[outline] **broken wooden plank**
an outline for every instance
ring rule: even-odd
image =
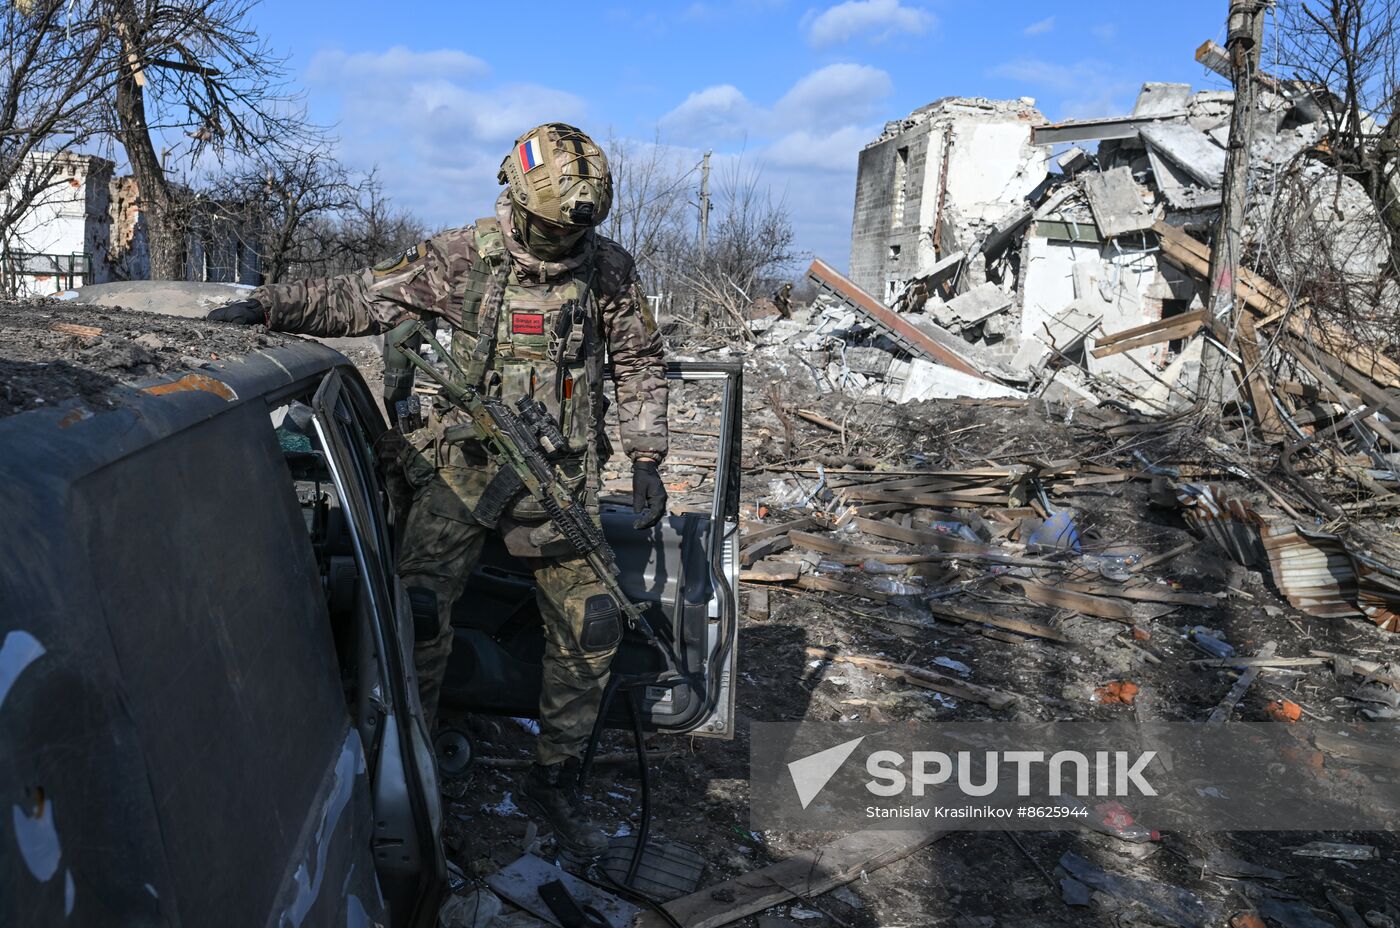
[[[982,380],[992,380],[959,352],[937,340],[905,318],[882,305],[873,297],[820,259],[814,259],[807,273],[818,287],[828,291],[885,332],[904,349],[928,360]],[[948,340],[958,338],[950,334]]]
[[[1362,344],[1332,324],[1315,318],[1306,304],[1295,305],[1286,294],[1261,276],[1241,266],[1236,277],[1236,296],[1243,305],[1261,317],[1275,316],[1285,319],[1288,331],[1306,342],[1321,343],[1350,368],[1386,387],[1400,387],[1400,364],[1380,352],[1378,348]],[[1209,280],[1209,246],[1194,239],[1183,230],[1158,222],[1152,229],[1158,235],[1162,255],[1173,264],[1201,280]],[[1294,311],[1287,312],[1291,304]]]
[[[742,548],[740,552],[740,561],[741,567],[747,567],[760,560],[769,556],[789,549],[793,545],[788,534],[776,535]]]
[[[784,535],[793,530],[805,531],[817,526],[817,519],[810,517],[802,517],[789,522],[766,525],[750,530],[746,525],[741,534],[741,545],[745,546],[763,541],[776,536]]]
[[[1206,667],[1240,668],[1257,667],[1269,669],[1320,666],[1328,663],[1327,659],[1315,657],[1230,657],[1228,658],[1207,658],[1195,659],[1189,662],[1194,665]]]
[[[1000,616],[942,602],[934,601],[929,603],[930,612],[935,616],[959,623],[985,625],[1021,634],[1063,643],[1069,643],[1070,639],[1053,627],[1037,622],[1011,617]]]
[[[1129,572],[1136,573],[1169,561],[1191,549],[1197,547],[1198,543],[1194,541],[1188,541],[1166,552],[1146,558],[1137,564],[1129,568]]]
[[[1254,418],[1266,440],[1273,441],[1281,440],[1283,436],[1283,424],[1274,405],[1268,377],[1269,372],[1263,365],[1252,315],[1248,313],[1241,313],[1236,316],[1238,328],[1237,350],[1243,363],[1243,374],[1249,395]]]
[[[891,556],[892,552],[852,542],[844,542],[830,535],[801,532],[791,532],[788,537],[794,545],[801,548],[818,551],[824,553],[861,558],[880,558]]]
[[[1223,725],[1229,718],[1238,704],[1252,685],[1263,668],[1258,665],[1248,668],[1241,674],[1223,700],[1212,712],[1206,723],[1207,727],[1218,727]],[[1270,641],[1261,647],[1256,657],[1267,658],[1273,657],[1277,649],[1277,643]]]
[[[963,538],[930,530],[922,530],[903,527],[887,521],[858,517],[853,520],[858,530],[867,534],[907,544],[920,545],[936,548],[943,551],[975,553],[990,553],[991,549],[987,545],[970,542]]]
[[[801,575],[801,564],[797,562],[761,561],[746,569],[741,569],[739,577],[741,581],[765,583],[783,583],[797,581]]]
[[[1392,769],[1400,769],[1400,753],[1393,746],[1368,743],[1342,734],[1320,730],[1312,732],[1312,739],[1315,746],[1325,753],[1359,763],[1386,767]]]
[[[849,835],[827,845],[798,853],[787,859],[702,889],[664,904],[666,911],[685,928],[717,928],[795,898],[809,899],[856,879],[863,873],[875,870],[909,856],[944,836],[944,832],[872,830]],[[668,923],[656,913],[644,910],[634,921],[634,928],[666,928]]]
[[[997,581],[1005,586],[1018,588],[1033,602],[1071,610],[1089,615],[1132,624],[1133,616],[1131,608],[1121,602],[1071,590],[1062,589],[1026,579],[1002,576]]]
[[[844,432],[844,427],[840,424],[830,419],[812,411],[801,409],[795,410],[795,415],[802,420],[839,434]]]
[[[55,322],[50,325],[50,330],[58,333],[68,335],[88,341],[98,338],[102,335],[103,329],[97,327],[65,322]]]
[[[1160,589],[1152,586],[1128,587],[1104,583],[1090,583],[1070,581],[1063,581],[1058,584],[1057,588],[1083,593],[1144,602],[1165,603],[1209,608],[1219,605],[1219,600],[1210,594],[1186,592],[1166,589]]]
[[[981,703],[996,709],[1004,708],[1016,701],[1018,697],[992,688],[971,683],[923,668],[862,655],[850,655],[809,646],[805,651],[809,657],[832,660],[857,666],[882,676],[922,688]]]
[[[1206,310],[1199,310],[1165,318],[1161,320],[1125,330],[1095,341],[1095,346],[1091,352],[1096,359],[1137,348],[1192,336],[1206,324]]]
[[[798,588],[811,591],[840,593],[883,603],[889,601],[889,595],[828,577],[813,575],[809,574],[800,578],[796,584]]]

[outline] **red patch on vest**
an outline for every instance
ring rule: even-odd
[[[545,335],[545,314],[541,312],[511,312],[511,335]]]
[[[540,313],[512,313],[512,334],[533,335],[544,335],[544,315]]]

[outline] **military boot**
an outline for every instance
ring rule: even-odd
[[[531,811],[547,820],[554,829],[556,839],[564,849],[578,856],[592,859],[600,855],[608,847],[608,839],[599,826],[586,817],[577,785],[579,761],[572,760],[547,766],[534,763],[525,778],[520,795]]]

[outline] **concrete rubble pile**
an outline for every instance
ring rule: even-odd
[[[819,389],[898,402],[954,397],[1038,397],[1075,404],[1112,402],[1155,417],[1178,411],[1194,403],[1204,341],[1213,334],[1202,313],[1209,245],[1221,202],[1233,93],[1193,90],[1186,84],[1147,83],[1130,114],[1050,124],[1028,99],[944,98],[892,122],[860,154],[848,279],[818,260],[809,275],[820,291],[812,306],[788,319],[754,319],[760,353],[791,357]],[[1296,82],[1268,79],[1262,91],[1250,159],[1250,201],[1244,240],[1255,243],[1248,259],[1275,278],[1250,287],[1261,336],[1297,302],[1277,286],[1323,262],[1346,282],[1368,285],[1367,293],[1400,296],[1381,279],[1388,252],[1386,230],[1360,185],[1303,156],[1324,143],[1330,97]],[[1314,194],[1306,212],[1280,192],[1289,182],[1311,184]],[[1284,224],[1293,238],[1287,253],[1266,253]],[[1196,55],[1207,66],[1221,67],[1209,42]],[[1328,346],[1333,356],[1345,356],[1354,341]],[[1245,377],[1237,366],[1234,383],[1246,397]]]

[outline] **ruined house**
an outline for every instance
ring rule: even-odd
[[[3,231],[0,289],[19,296],[40,296],[87,285],[118,280],[140,280],[149,278],[150,263],[139,189],[133,176],[115,176],[114,162],[94,155],[44,152],[31,156],[30,175],[38,176],[53,170],[52,180],[17,224]],[[218,204],[198,197],[192,210],[187,239],[186,280],[254,284],[261,283],[260,262],[256,250],[245,244],[254,240],[250,230],[237,225]],[[18,189],[1,194],[13,197]]]
[[[951,256],[976,246],[989,230],[1019,208],[1020,203],[1047,177],[1049,150],[1032,142],[1032,127],[1046,122],[1031,100],[995,101],[978,98],[944,98],[914,111],[904,119],[887,123],[883,133],[860,152],[851,239],[850,278],[869,293],[892,304],[912,281],[932,275]]]
[[[860,153],[848,279],[817,261],[810,276],[823,293],[809,322],[765,322],[765,340],[836,354],[826,365],[810,365],[821,387],[903,401],[952,396],[1028,396],[1092,402],[1109,400],[1157,414],[1193,401],[1206,330],[1203,310],[1205,263],[1221,200],[1233,100],[1231,91],[1195,91],[1187,84],[1147,83],[1129,114],[1049,124],[1030,101],[944,98],[893,122]],[[1325,133],[1327,97],[1310,87],[1273,79],[1260,96],[1248,167],[1253,195],[1245,221],[1247,239],[1281,284],[1322,274],[1374,302],[1388,253],[1387,233],[1361,187],[1306,156]],[[1268,309],[1260,325],[1276,321],[1284,312]],[[1213,44],[1197,54],[1209,66]]]

